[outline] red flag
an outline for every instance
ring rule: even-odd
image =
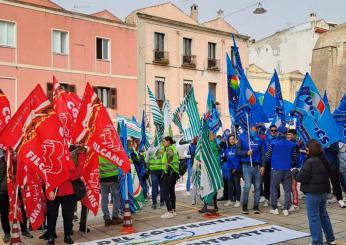
[[[15,114],[12,119],[0,135],[0,143],[12,147],[17,150],[18,160],[28,165],[30,169],[38,173],[41,179],[45,182],[46,192],[48,194],[69,178],[69,165],[68,161],[72,161],[66,142],[63,137],[63,129],[57,116],[40,85],[37,85]]]
[[[85,90],[74,130],[72,136],[73,141],[83,143],[98,154],[104,157],[110,161],[116,164],[126,173],[128,173],[130,169],[130,162],[123,148],[118,135],[110,118],[106,110],[100,100],[95,93],[89,83],[88,83]]]
[[[0,88],[0,134],[5,127],[9,121],[11,117],[11,113],[10,106],[9,102],[6,96]]]
[[[84,163],[82,163],[83,165],[82,173],[81,178],[85,185],[87,190],[87,195],[82,199],[82,203],[89,209],[90,209],[96,217],[99,205],[100,189],[100,181],[99,168],[98,155],[93,151],[88,151],[88,154],[86,159]]]
[[[21,189],[23,194],[23,198],[25,203],[26,209],[26,214],[30,221],[32,229],[34,231],[41,227],[45,220],[46,213],[47,209],[45,196],[43,190],[43,182],[36,173],[32,171],[28,171],[28,167],[26,164],[23,171],[27,175],[25,175],[24,179],[27,183],[23,183],[24,185]]]
[[[21,204],[16,192],[17,192],[17,186],[19,185],[15,185],[14,179],[13,162],[13,158],[11,153],[7,153],[7,184],[9,200],[9,208],[10,206],[9,214],[9,218],[10,222],[14,222],[15,218],[15,213],[17,209],[16,218],[16,220],[18,220],[22,222],[22,213],[20,208]]]
[[[80,98],[76,94],[68,92],[61,88],[59,83],[53,75],[53,106],[60,120],[64,130],[64,137],[69,141],[71,140],[71,136],[73,127],[78,114],[78,108],[81,102]]]

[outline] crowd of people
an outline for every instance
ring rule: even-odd
[[[208,206],[214,206],[214,211],[218,211],[218,201],[224,201],[223,205],[227,207],[232,205],[241,208],[243,214],[249,214],[249,194],[254,193],[252,210],[255,215],[260,213],[260,202],[265,207],[270,205],[270,213],[274,215],[280,215],[281,209],[284,216],[299,209],[298,194],[298,182],[300,182],[300,190],[305,196],[306,207],[313,244],[322,244],[322,228],[329,244],[336,244],[326,206],[327,202],[337,201],[341,208],[345,208],[342,191],[346,192],[346,144],[338,142],[325,149],[316,141],[312,140],[305,145],[298,139],[296,130],[272,125],[267,129],[262,125],[250,127],[249,132],[239,133],[235,131],[225,130],[222,136],[216,136],[210,132],[210,143],[213,155],[218,159],[224,182],[223,197],[214,196],[212,203],[206,203],[198,212],[203,213],[208,212]],[[177,181],[182,175],[178,152],[172,137],[168,136],[163,139],[162,143],[156,146],[152,145],[145,151],[139,152],[139,141],[133,138],[128,138],[129,157],[136,170],[144,197],[152,200],[151,209],[166,206],[167,210],[160,218],[173,218],[177,215],[175,187]],[[47,199],[46,232],[39,238],[47,240],[47,244],[55,244],[56,234],[56,224],[59,213],[59,208],[61,204],[64,232],[64,243],[73,244],[73,221],[78,202],[75,198],[72,182],[80,177],[81,164],[86,158],[86,149],[82,144],[69,147],[74,164],[71,168],[70,179],[59,186],[51,199]],[[100,179],[101,207],[105,226],[118,225],[123,222],[119,209],[120,205],[120,195],[118,195],[118,167],[100,155],[99,159]],[[7,164],[5,160],[5,152],[0,150],[0,208],[1,222],[5,235],[3,241],[8,243],[10,239],[9,206],[9,198],[7,192]],[[195,137],[184,153],[187,172],[186,192],[191,196],[191,205],[197,205],[199,190],[193,179],[197,160],[195,159],[198,137]],[[79,231],[84,232],[90,232],[87,226],[88,209],[82,204]],[[22,200],[23,221],[21,225],[22,236],[33,237],[29,231]],[[280,190],[280,183],[284,189],[282,194]],[[113,205],[110,213],[109,209],[109,203]],[[283,196],[283,205],[279,200]],[[253,185],[253,192],[249,191]]]

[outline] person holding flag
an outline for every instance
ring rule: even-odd
[[[264,156],[264,142],[259,136],[257,132],[257,128],[258,127],[254,126],[250,128],[249,136],[250,134],[250,139],[248,138],[248,134],[246,133],[241,134],[238,139],[236,155],[240,156],[240,160],[242,168],[243,173],[243,177],[245,182],[243,189],[242,208],[242,214],[249,214],[248,207],[248,200],[251,184],[253,184],[255,188],[254,200],[254,204],[253,208],[255,215],[260,213],[259,207],[260,191],[261,183],[262,179],[260,173],[260,169]]]
[[[172,218],[177,215],[176,212],[176,203],[175,186],[176,182],[179,178],[179,159],[177,151],[173,140],[171,136],[166,136],[163,140],[164,151],[162,159],[162,164],[164,165],[163,186],[163,194],[167,209],[167,212],[160,217],[162,218]]]

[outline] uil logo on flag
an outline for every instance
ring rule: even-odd
[[[249,89],[246,89],[246,99],[249,103],[252,107],[256,102],[256,97],[254,93]]]
[[[268,91],[268,92],[271,96],[275,97],[275,91],[276,93],[275,87],[275,83],[272,83],[269,88]]]
[[[47,173],[53,174],[57,175],[61,173],[63,167],[62,165],[61,158],[63,157],[64,153],[64,147],[62,143],[58,141],[52,140],[45,140],[42,145],[43,155],[44,160],[46,163],[46,169]],[[59,161],[57,163],[56,159],[57,160]],[[53,164],[53,160],[55,161]]]
[[[316,120],[317,120],[322,117],[326,107],[320,95],[312,91],[311,91],[309,87],[305,87],[301,89],[300,96],[301,94],[300,102],[304,104],[301,106],[305,111],[309,112],[312,117]]]

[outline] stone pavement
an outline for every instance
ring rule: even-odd
[[[150,209],[151,201],[149,200],[146,207],[133,216],[134,222],[134,226],[137,232],[178,225],[207,220],[197,211],[202,205],[201,201],[196,207],[191,205],[191,198],[185,194],[185,191],[177,191],[177,211],[178,215],[172,219],[161,219],[160,216],[167,210],[164,208],[159,208],[155,210]],[[261,214],[254,214],[250,212],[249,217],[267,222],[269,224],[274,224],[298,231],[309,233],[306,215],[304,200],[300,200],[300,210],[293,213],[286,217],[281,213],[278,215],[269,214],[269,208],[261,207]],[[79,227],[78,222],[74,222],[74,237],[75,242],[83,242],[122,235],[119,233],[121,226],[113,226],[105,227],[100,210],[98,216],[94,217],[90,212],[88,222],[91,232],[87,234],[77,231]],[[341,209],[337,203],[328,205],[328,211],[332,221],[334,230],[337,240],[337,244],[346,244],[346,209]],[[219,202],[220,216],[229,216],[241,214],[241,208],[228,207],[224,207],[224,202]],[[35,238],[31,239],[22,238],[25,244],[46,244],[46,242],[38,239],[37,237],[43,233],[39,231],[33,233]],[[63,244],[63,231],[61,218],[59,218],[57,231],[58,237],[55,244]],[[279,244],[286,244],[305,245],[310,242],[310,237],[303,238],[289,241]],[[249,209],[252,205],[250,199]],[[250,193],[250,198],[254,195]]]

